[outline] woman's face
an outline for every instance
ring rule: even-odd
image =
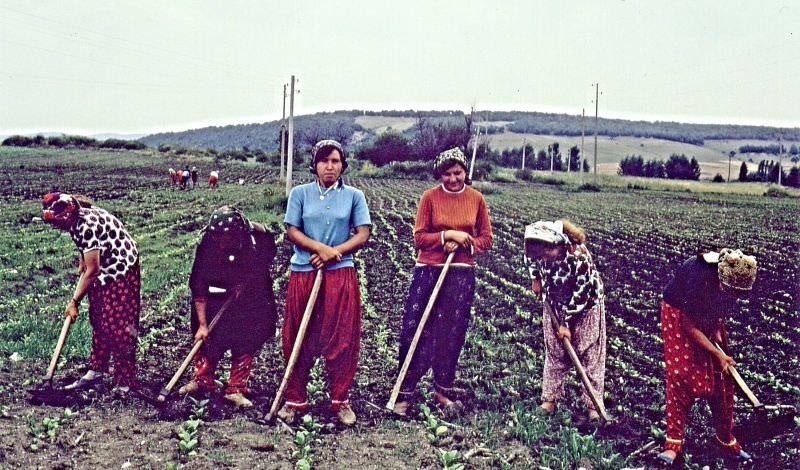
[[[227,254],[238,252],[241,247],[241,239],[237,234],[229,233],[218,234],[214,233],[210,235],[210,240],[217,248],[221,252]]]
[[[315,165],[316,172],[321,185],[327,188],[336,183],[343,172],[343,165],[340,152],[337,150],[333,150],[330,154],[325,157],[320,158]]]
[[[453,163],[450,167],[445,169],[441,174],[441,180],[446,190],[453,192],[457,192],[464,188],[466,175],[464,168],[458,163]]]
[[[559,245],[545,245],[533,243],[526,243],[526,255],[531,259],[536,259],[548,262],[554,261],[560,259],[564,256],[563,247]]]

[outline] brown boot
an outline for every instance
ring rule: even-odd
[[[232,394],[226,394],[225,399],[229,402],[234,405],[238,408],[253,408],[253,403],[241,393],[234,393]]]
[[[338,420],[343,424],[347,426],[351,426],[356,423],[357,417],[348,403],[344,403],[339,406],[337,413]]]
[[[185,395],[194,393],[200,390],[200,386],[198,382],[194,380],[192,380],[186,384],[179,389],[178,392],[181,395]]]
[[[277,417],[279,418],[287,424],[293,424],[295,420],[298,413],[296,409],[291,407],[285,403],[277,413]]]

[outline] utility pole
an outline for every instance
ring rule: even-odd
[[[469,174],[469,179],[471,180],[473,176],[473,173],[476,156],[478,144],[480,133],[480,127],[476,125],[476,134],[475,141],[473,147],[473,151],[470,165]]]
[[[598,125],[599,96],[599,83],[595,83],[596,91],[596,96],[595,100],[596,110],[595,118],[594,139],[594,166],[593,170],[594,174],[594,185],[597,186],[597,147]]]
[[[729,183],[731,178],[731,170],[732,158],[735,154],[736,153],[732,150],[730,151],[729,152],[729,160],[728,173],[728,177],[726,181],[726,183]]]
[[[551,174],[554,170],[554,163],[555,149],[552,145],[548,147],[548,149],[550,156],[550,172]]]
[[[280,134],[281,132],[280,141],[280,168],[279,179],[283,179],[285,175],[284,167],[285,155],[286,122],[286,103],[287,91],[286,93],[287,84],[283,84],[283,99],[282,116]]]
[[[581,182],[583,178],[582,175],[582,168],[581,161],[584,157],[584,139],[585,133],[584,124],[585,112],[585,108],[586,107],[582,108],[581,129],[581,141],[580,154],[578,160],[578,172],[581,173]]]
[[[293,155],[294,138],[293,133],[294,128],[293,120],[295,85],[295,76],[291,75],[290,96],[290,107],[288,129],[288,140],[287,163],[286,186],[286,196],[288,197],[292,187],[292,177]]]
[[[782,177],[782,157],[783,151],[782,140],[782,136],[783,135],[779,134],[778,144],[779,148],[779,155],[778,176],[777,183],[780,188]]]
[[[524,170],[525,168],[526,148],[526,140],[524,137],[523,141],[522,154],[522,164],[521,169]]]

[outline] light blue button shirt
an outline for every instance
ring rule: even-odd
[[[284,223],[296,227],[310,238],[332,247],[342,244],[350,238],[352,229],[359,226],[372,225],[365,197],[362,191],[344,184],[340,180],[332,190],[328,191],[315,182],[297,186],[290,191]],[[315,270],[310,261],[311,253],[295,245],[291,263],[291,271],[306,272]],[[353,254],[345,254],[340,262],[328,266],[325,270],[333,270],[353,266]]]

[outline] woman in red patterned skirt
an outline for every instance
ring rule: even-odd
[[[79,270],[80,277],[72,297],[65,310],[65,315],[75,321],[79,313],[78,308],[83,297],[89,296],[89,317],[93,330],[90,369],[78,380],[65,388],[70,389],[91,388],[101,383],[113,357],[115,391],[126,393],[136,385],[136,350],[139,328],[140,302],[140,289],[141,283],[138,250],[135,242],[118,219],[103,209],[93,207],[89,198],[58,192],[52,192],[43,197],[43,220],[58,229],[69,232],[80,253]]]
[[[685,261],[664,293],[661,312],[666,369],[666,415],[667,426],[664,450],[657,457],[657,464],[671,467],[682,454],[684,434],[689,412],[697,397],[707,399],[711,408],[713,425],[715,429],[717,442],[724,456],[746,463],[752,462],[751,456],[744,451],[733,435],[733,404],[734,384],[727,368],[736,364],[728,354],[728,336],[725,328],[724,317],[737,310],[736,295],[749,291],[755,280],[757,267],[755,258],[743,254],[738,250],[723,249],[720,253],[710,252],[693,257]]]

